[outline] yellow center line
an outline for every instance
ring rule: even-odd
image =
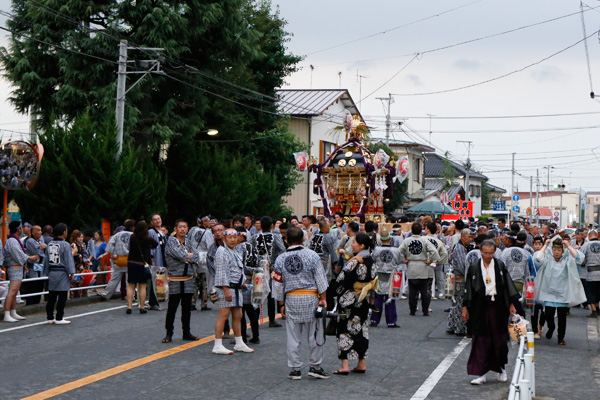
[[[21,399],[22,400],[42,400],[50,398],[102,380],[149,363],[193,348],[214,341],[216,336],[212,335],[203,338],[198,341],[194,341],[181,345],[123,364],[94,374],[53,388]],[[261,325],[268,322],[268,319],[265,319]],[[277,314],[276,319],[280,318],[281,314]],[[249,323],[246,328],[251,328]],[[229,334],[234,334],[232,329]]]

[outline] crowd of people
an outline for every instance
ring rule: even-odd
[[[0,285],[0,297],[4,297],[4,322],[17,322],[25,318],[15,312],[19,294],[48,292],[46,307],[48,324],[67,325],[63,310],[68,297],[87,296],[89,285],[107,285],[102,292],[95,293],[105,302],[111,299],[120,286],[122,299],[127,299],[126,314],[132,314],[133,300],[137,294],[140,315],[150,310],[162,310],[157,289],[159,272],[168,276],[164,297],[168,300],[163,343],[173,342],[175,315],[181,304],[182,340],[200,340],[191,331],[191,310],[209,310],[212,302],[218,309],[213,354],[253,353],[249,345],[260,344],[259,320],[266,311],[271,329],[283,326],[276,319],[278,311],[286,321],[289,379],[301,379],[300,345],[304,341],[310,347],[309,376],[324,379],[331,377],[322,367],[324,335],[336,335],[340,366],[333,374],[365,373],[369,342],[369,327],[379,326],[384,313],[387,328],[398,328],[396,299],[408,299],[408,315],[429,317],[431,300],[450,298],[446,334],[472,337],[472,346],[467,368],[474,384],[485,384],[487,371],[497,371],[499,381],[506,382],[508,320],[511,313],[525,315],[526,290],[533,285],[535,302],[531,308],[531,328],[539,340],[545,331],[545,338],[552,339],[558,319],[557,344],[565,346],[568,307],[578,306],[590,309],[589,318],[597,318],[600,295],[600,243],[596,229],[577,230],[573,238],[555,225],[515,222],[462,220],[442,221],[423,215],[413,220],[392,221],[382,229],[372,220],[363,224],[345,219],[340,213],[332,217],[293,216],[283,219],[235,215],[217,221],[209,215],[198,217],[192,227],[184,220],[176,220],[172,229],[167,228],[158,214],[150,215],[149,222],[127,219],[105,243],[101,231],[69,231],[64,224],[43,227],[15,221],[9,225],[10,234],[0,255],[6,271],[6,282]],[[110,280],[103,274],[75,277],[76,272],[106,270],[110,264]],[[232,351],[222,342],[233,329]],[[40,303],[42,295],[26,297],[28,304]],[[47,276],[47,279],[21,283],[23,277],[36,278]],[[455,285],[446,288],[447,275],[452,275]],[[245,330],[247,321],[251,327],[251,338]],[[356,366],[350,369],[349,360],[356,360]]]

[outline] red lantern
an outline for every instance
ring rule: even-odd
[[[399,298],[401,294],[402,286],[402,271],[396,271],[392,276],[391,297],[394,298]]]
[[[525,289],[525,293],[526,305],[529,306],[533,306],[534,304],[534,294],[535,288],[534,281],[532,277],[528,277],[526,281]]]

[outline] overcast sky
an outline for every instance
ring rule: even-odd
[[[579,0],[514,0],[502,1],[484,0],[408,1],[402,0],[354,1],[276,1],[293,37],[288,45],[292,53],[305,56],[301,70],[288,79],[288,88],[310,88],[312,64],[312,88],[338,88],[341,71],[341,87],[349,89],[355,101],[363,97],[360,109],[369,125],[376,127],[374,136],[385,136],[385,111],[381,101],[375,98],[395,94],[391,112],[393,123],[403,120],[409,135],[397,129],[393,133],[393,138],[426,142],[432,129],[431,142],[442,152],[449,151],[455,160],[466,160],[468,146],[457,141],[472,141],[471,157],[476,167],[489,177],[491,183],[510,190],[511,153],[516,152],[515,169],[526,178],[515,178],[519,190],[529,190],[529,178],[539,167],[541,183],[547,183],[547,165],[553,165],[550,185],[564,181],[568,188],[582,187],[587,190],[600,190],[600,162],[591,151],[600,144],[600,103],[589,98],[590,86],[584,43],[574,44],[583,39]],[[597,31],[600,27],[600,2],[588,0],[584,9],[592,78],[600,97],[600,46]],[[586,112],[598,114],[537,118],[471,119],[442,119],[434,117],[522,116],[527,115],[581,113]],[[432,52],[428,51],[546,21],[574,13],[574,15],[501,35]],[[534,63],[538,64],[503,78],[470,88],[441,94],[419,95],[414,94],[449,90],[482,82],[511,73]],[[543,60],[569,46],[573,47],[544,61]],[[397,73],[395,77],[381,88],[376,89]],[[358,82],[357,74],[363,76],[361,86]],[[345,45],[337,45],[366,37]]]
[[[510,190],[511,153],[516,152],[515,170],[524,176],[515,178],[519,190],[529,190],[529,177],[540,168],[540,182],[547,183],[547,171],[544,166],[553,165],[551,184],[564,181],[568,188],[600,189],[600,163],[592,151],[600,154],[600,103],[589,96],[590,84],[584,46],[582,26],[578,0],[478,0],[413,1],[401,0],[354,1],[275,0],[282,17],[288,21],[287,30],[294,35],[288,44],[290,52],[306,57],[299,71],[288,79],[288,88],[310,88],[312,64],[312,88],[339,88],[341,71],[341,87],[348,89],[356,102],[363,98],[359,108],[377,137],[385,134],[385,111],[381,101],[375,98],[395,94],[391,110],[394,127],[402,120],[404,132],[395,127],[391,138],[413,141],[428,142],[431,127],[431,143],[442,152],[449,151],[454,160],[465,161],[468,147],[456,141],[472,141],[471,157],[475,166],[490,178],[490,183]],[[600,1],[588,0],[584,5],[592,81],[600,97],[600,45],[597,31],[600,27]],[[0,103],[0,129],[27,130],[27,117],[15,114],[10,105],[4,101]],[[445,119],[441,117],[519,116],[572,113],[590,113],[594,114],[536,118],[467,118]],[[5,100],[11,90],[3,80],[0,86],[0,95]],[[477,86],[440,94],[416,94],[450,90],[471,85]],[[0,0],[0,10],[10,11],[10,0]],[[533,24],[537,25],[504,34],[500,33]],[[458,44],[491,35],[496,36],[463,44]],[[476,84],[510,74],[486,84]],[[1,44],[6,44],[5,34],[1,34]],[[5,17],[0,17],[0,24],[5,27]],[[360,86],[356,75],[362,75]]]

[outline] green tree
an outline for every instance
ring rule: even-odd
[[[163,175],[142,152],[128,145],[124,146],[119,162],[114,162],[117,148],[115,127],[112,120],[105,120],[99,125],[92,122],[89,116],[85,115],[76,119],[70,127],[64,128],[57,126],[48,129],[40,138],[45,150],[38,179],[32,190],[21,190],[14,192],[15,199],[20,206],[24,218],[43,224],[67,223],[70,229],[91,226],[99,227],[102,218],[109,219],[112,223],[119,224],[126,218],[141,218],[154,211],[159,212],[164,211],[166,186]]]
[[[438,179],[443,185],[441,190],[444,192],[449,190],[452,186],[457,176],[455,167],[452,164],[449,159],[450,155],[450,152],[446,151],[442,159],[444,167],[442,171],[441,175]]]
[[[276,88],[282,86],[285,77],[295,70],[300,57],[290,54],[285,46],[290,36],[284,29],[286,23],[268,1],[236,0],[138,0],[134,2],[114,0],[13,0],[12,16],[6,23],[12,32],[8,48],[0,48],[0,57],[5,77],[15,88],[9,99],[19,112],[31,110],[37,117],[40,130],[51,133],[56,125],[70,126],[85,109],[91,121],[97,124],[113,113],[115,108],[116,76],[119,40],[128,40],[130,60],[157,60],[161,54],[161,73],[146,76],[133,86],[141,75],[129,75],[124,130],[125,143],[140,149],[138,157],[152,159],[156,170],[163,171],[170,190],[168,209],[182,210],[178,195],[191,191],[197,201],[204,201],[199,186],[213,187],[216,192],[222,188],[194,168],[201,166],[191,161],[185,170],[198,177],[191,188],[189,179],[177,171],[177,162],[168,162],[163,170],[160,149],[166,145],[206,156],[204,141],[212,141],[209,148],[253,164],[257,170],[274,179],[274,188],[260,198],[262,205],[280,203],[296,182],[292,153],[302,147],[283,127],[287,121],[277,113]],[[207,128],[217,128],[221,134],[215,139],[201,137]],[[136,63],[128,63],[128,70],[142,72],[146,69]],[[158,52],[143,50],[139,47],[164,48]],[[53,140],[56,136],[50,133],[47,140]]]
[[[481,186],[481,191],[482,195],[481,197],[482,205],[482,209],[492,209],[491,190],[491,189],[487,181],[482,181]]]
[[[221,217],[231,212],[279,216],[285,213],[280,200],[272,195],[277,189],[277,178],[273,173],[265,171],[252,156],[242,156],[234,149],[226,149],[206,143],[197,146],[183,141],[179,141],[170,147],[166,164],[170,177],[167,198],[169,205],[169,217],[172,221],[177,218],[184,218],[193,222],[198,214],[209,213]]]

